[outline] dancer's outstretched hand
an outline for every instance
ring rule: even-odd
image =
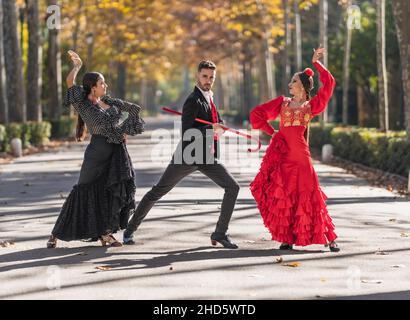
[[[213,126],[214,133],[219,137],[222,136],[222,135],[225,131],[225,129],[218,123],[214,123]]]
[[[313,49],[314,53],[313,55],[312,62],[314,63],[318,60],[323,57],[326,52],[325,48],[323,48],[320,44],[319,48],[315,49]]]
[[[82,61],[79,55],[75,52],[71,50],[69,50],[68,53],[69,54],[71,59],[73,62],[75,68],[81,68],[82,64]]]

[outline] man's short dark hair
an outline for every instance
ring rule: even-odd
[[[198,66],[198,72],[199,72],[203,69],[209,69],[216,70],[216,66],[215,63],[209,60],[203,60],[205,61],[201,61]]]

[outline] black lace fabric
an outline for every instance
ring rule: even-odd
[[[52,234],[59,239],[66,241],[86,239],[89,238],[97,238],[109,231],[114,233],[121,229],[126,228],[131,211],[135,208],[135,190],[136,190],[134,169],[125,144],[122,143],[113,145],[113,152],[106,170],[92,182],[75,185],[66,200],[54,227]]]

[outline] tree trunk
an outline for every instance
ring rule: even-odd
[[[144,77],[141,82],[140,93],[140,102],[139,100],[140,105],[144,108],[147,108],[148,100],[147,95],[148,87],[148,83],[146,77]]]
[[[8,123],[9,119],[8,110],[7,90],[6,83],[6,76],[4,56],[4,50],[3,27],[3,6],[0,2],[0,123]]]
[[[378,99],[379,121],[379,126],[381,130],[385,132],[389,130],[389,119],[388,92],[388,82],[387,75],[386,58],[385,17],[385,0],[377,0],[377,58],[378,80]]]
[[[264,49],[263,56],[261,57],[264,62],[263,64],[264,66],[264,71],[262,68],[261,70],[266,76],[266,84],[267,100],[271,99],[275,97],[276,97],[275,72],[274,67],[273,54],[270,50],[269,46],[268,35],[266,35],[266,38],[264,42]],[[262,99],[262,101],[267,101],[264,99]]]
[[[276,96],[276,88],[274,68],[273,54],[270,50],[270,45],[269,41],[271,37],[271,30],[273,27],[273,22],[269,19],[263,19],[268,16],[268,14],[265,6],[261,1],[257,0],[257,4],[264,26],[263,36],[260,48],[260,60],[259,69],[260,67],[259,76],[259,100],[265,101],[272,98]]]
[[[268,71],[266,55],[266,46],[262,44],[259,48],[259,58],[258,56],[259,64],[259,70],[258,83],[259,81],[258,90],[258,97],[259,101],[267,101],[269,98],[268,80],[267,75],[268,77]]]
[[[361,127],[366,127],[371,126],[373,122],[372,115],[375,112],[372,109],[366,96],[366,91],[365,93],[366,88],[361,84],[357,84],[356,89],[357,98],[358,120],[358,125]]]
[[[225,74],[221,75],[220,74],[221,90],[223,93],[222,97],[220,99],[222,105],[219,106],[221,110],[228,111],[230,110],[230,90],[228,80],[229,79],[231,75]]]
[[[404,102],[405,126],[407,134],[407,137],[410,141],[410,36],[409,32],[410,28],[410,2],[407,0],[396,0],[392,2],[395,19],[398,40],[400,51],[401,64],[404,98]]]
[[[285,38],[284,59],[284,73],[282,83],[282,88],[283,92],[287,92],[288,84],[290,80],[291,76],[291,68],[289,59],[290,55],[291,38],[290,23],[290,10],[288,0],[283,0],[283,4],[285,13],[285,21],[284,19],[285,27]]]
[[[184,75],[183,86],[183,93],[185,94],[189,94],[190,90],[191,90],[190,85],[190,73],[189,66],[187,65],[184,66],[184,72],[183,70]]]
[[[299,5],[298,0],[294,0],[294,4],[295,24],[295,55],[296,61],[295,59],[296,65],[295,63],[297,72],[298,71],[302,71],[302,47],[301,26],[301,19],[299,11]]]
[[[52,29],[49,29],[48,50],[48,69],[49,91],[49,118],[53,120],[58,120],[61,114],[62,96],[62,81],[61,64],[60,41],[59,30],[56,28]],[[49,0],[48,3],[50,5],[58,5],[58,0]]]
[[[328,49],[328,34],[327,36],[328,28],[328,0],[320,0],[320,4],[319,25],[319,31],[320,43],[327,51]],[[329,122],[329,115],[328,108],[325,108],[324,112],[320,115],[320,121],[322,125]],[[325,67],[328,67],[328,54],[324,54],[323,60]]]
[[[118,98],[121,99],[125,99],[126,93],[126,67],[125,63],[122,62],[118,62],[117,65],[117,88],[116,93]]]
[[[343,101],[342,120],[343,126],[348,124],[349,98],[349,92],[350,72],[349,74],[350,62],[351,44],[352,30],[349,24],[349,19],[347,19],[346,28],[346,35],[344,53],[344,58],[343,91]],[[349,7],[351,4],[351,0],[349,0],[347,6]]]
[[[401,80],[399,81],[389,81],[388,83],[389,91],[388,89],[389,109],[389,117],[390,129],[397,130],[402,130],[405,128],[404,121],[405,117],[404,115],[404,111],[403,96],[404,98],[403,88]],[[389,79],[401,79],[400,59],[396,61],[388,63]]]
[[[151,79],[148,81],[147,92],[147,104],[146,106],[152,115],[156,115],[158,113],[157,104],[157,98],[156,94],[157,88],[157,81],[153,79]]]
[[[42,49],[40,37],[39,16],[38,0],[26,0],[27,12],[27,18],[29,34],[28,60],[27,73],[27,92],[30,98],[27,102],[27,114],[28,120],[38,121],[42,121],[41,94],[42,79],[41,77]]]
[[[75,25],[72,36],[73,44],[73,51],[77,52],[78,36],[80,29],[80,22],[81,14],[76,14],[75,17]],[[84,0],[79,0],[79,4],[78,2],[79,8],[79,12],[82,12],[82,9],[84,4]]]
[[[20,47],[22,50],[22,52],[23,52],[24,43],[24,33],[25,15],[26,13],[25,8],[21,7],[18,7],[18,16],[20,27],[19,25],[18,30],[20,30],[20,34],[19,38],[20,42]]]
[[[244,87],[243,94],[243,99],[244,105],[243,114],[244,116],[248,116],[253,103],[252,77],[252,59],[249,50],[249,45],[245,46],[244,58],[242,66],[243,66],[242,70],[243,74],[243,83]]]
[[[233,78],[230,86],[231,90],[231,105],[234,106],[234,110],[238,111],[238,114],[241,114],[244,110],[243,106],[244,104],[242,91],[243,93],[243,78],[240,65],[239,59],[235,57],[232,61]]]
[[[16,122],[26,122],[26,112],[25,89],[23,77],[23,63],[17,24],[18,26],[17,9],[14,0],[12,1],[2,1],[3,9],[4,47],[5,65],[7,82],[7,95],[9,115],[9,120]]]
[[[220,74],[216,76],[216,77],[214,85],[216,94],[214,98],[214,101],[218,109],[219,110],[223,110],[224,102],[225,98],[225,92],[223,84],[222,74]]]

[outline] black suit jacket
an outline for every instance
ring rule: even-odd
[[[194,90],[187,98],[183,106],[182,117],[182,138],[176,152],[179,156],[178,161],[182,159],[182,163],[187,164],[205,164],[214,163],[219,156],[219,143],[213,139],[213,133],[212,126],[195,121],[195,118],[199,118],[213,123],[211,107],[200,90],[195,86]],[[196,140],[194,139],[202,139],[202,153],[200,162],[195,161],[192,163],[187,163],[182,155],[183,155],[186,148],[194,145],[190,144]],[[187,141],[184,141],[184,134],[186,139],[190,134],[187,130],[194,128],[200,130],[196,132],[199,134],[194,136]],[[218,122],[223,124],[223,121],[218,113]],[[212,143],[214,146],[215,153],[211,154]],[[192,150],[191,154],[194,159],[195,157],[195,150]],[[174,162],[177,155],[174,153]],[[199,160],[199,155],[197,159]]]

